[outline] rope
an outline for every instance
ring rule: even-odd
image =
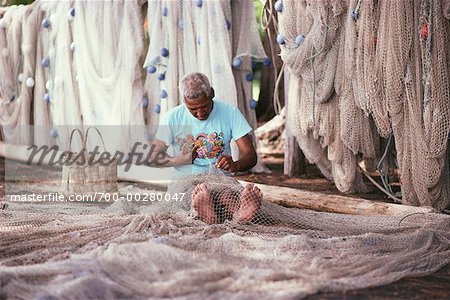
[[[283,61],[283,63],[277,78],[276,77],[276,81],[274,91],[274,102],[273,100],[274,108],[276,114],[279,114],[282,108],[281,105],[279,97],[279,88],[278,88],[281,81],[281,79],[284,74],[285,67],[285,63]]]
[[[365,176],[378,188],[383,192],[390,198],[399,203],[402,203],[401,199],[398,198],[390,193],[386,190],[373,179],[368,172],[363,169],[358,165],[358,167]]]
[[[394,193],[389,185],[389,180],[387,174],[383,174],[386,173],[382,171],[381,166],[382,162],[385,160],[386,156],[391,144],[392,138],[393,134],[389,135],[388,141],[383,154],[380,160],[377,165],[377,169],[380,174],[380,177],[382,181],[384,187],[392,194]]]

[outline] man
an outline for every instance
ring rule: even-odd
[[[252,168],[257,163],[257,155],[249,135],[252,129],[240,111],[233,106],[213,99],[215,95],[207,76],[201,73],[192,73],[184,76],[180,82],[179,87],[184,103],[168,111],[162,119],[154,143],[156,152],[165,151],[171,145],[174,151],[174,156],[169,158],[169,166],[173,166],[184,175],[207,174],[214,167],[224,173],[246,171]],[[199,219],[208,224],[218,223],[222,221],[217,210],[218,205],[238,222],[247,222],[253,219],[261,204],[262,194],[260,190],[252,184],[247,184],[239,195],[239,201],[232,201],[229,193],[222,193],[215,202],[206,182],[195,185],[192,191],[192,209]],[[231,140],[235,141],[241,155],[240,159],[236,161],[232,160],[230,144]]]

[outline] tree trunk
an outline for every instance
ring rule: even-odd
[[[276,79],[281,69],[282,61],[279,55],[280,51],[280,47],[276,41],[277,34],[274,27],[273,22],[271,22],[269,27],[263,40],[263,46],[270,59],[274,59],[270,67],[262,67],[261,71],[260,92],[258,101],[258,105],[256,108],[256,116],[258,122],[266,122],[272,119],[276,115],[273,103],[274,94]],[[282,77],[278,88],[281,107],[284,107],[284,82]],[[272,46],[274,53],[272,54],[270,43],[272,43]],[[273,6],[276,0],[268,0],[273,2]],[[275,12],[275,17],[277,20],[277,16]],[[268,31],[270,34],[270,40],[269,37]],[[276,77],[275,74],[275,69],[276,71]]]

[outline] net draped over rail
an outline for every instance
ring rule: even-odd
[[[153,297],[214,298],[221,297],[234,298],[259,297],[263,299],[296,299],[321,291],[338,291],[386,284],[407,276],[420,276],[432,273],[450,261],[450,217],[443,214],[409,212],[393,216],[367,216],[345,215],[282,207],[266,201],[264,194],[257,215],[249,222],[237,222],[226,210],[245,201],[242,195],[246,188],[234,179],[211,173],[174,182],[168,191],[172,197],[178,193],[186,193],[182,200],[149,202],[145,205],[123,199],[106,206],[84,203],[43,203],[39,204],[10,202],[8,208],[0,213],[0,296],[11,295],[19,299],[34,297],[53,298],[140,298]],[[193,217],[191,206],[191,191],[203,182],[214,197],[220,200],[224,207],[216,210],[221,220],[211,226]]]
[[[449,74],[450,66],[448,1],[426,0],[410,2],[381,0],[377,1],[299,1],[284,0],[282,11],[278,13],[280,34],[284,37],[281,54],[290,75],[289,86],[288,117],[291,122],[292,131],[309,161],[317,164],[327,178],[333,179],[338,189],[343,192],[362,191],[366,189],[357,170],[358,157],[362,156],[368,167],[380,159],[379,147],[380,137],[394,136],[398,164],[401,174],[402,202],[411,205],[431,206],[442,210],[450,206],[450,179],[446,163],[447,139],[450,129],[450,93]]]

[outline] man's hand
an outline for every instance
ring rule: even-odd
[[[193,164],[194,160],[196,159],[198,155],[197,151],[199,147],[197,146],[195,146],[192,150],[186,149],[182,149],[178,155],[176,159],[177,160],[176,164],[179,165],[188,165]]]
[[[233,160],[231,156],[228,155],[218,156],[216,163],[216,167],[223,170],[231,172],[236,172],[238,171],[238,167],[236,163]]]

